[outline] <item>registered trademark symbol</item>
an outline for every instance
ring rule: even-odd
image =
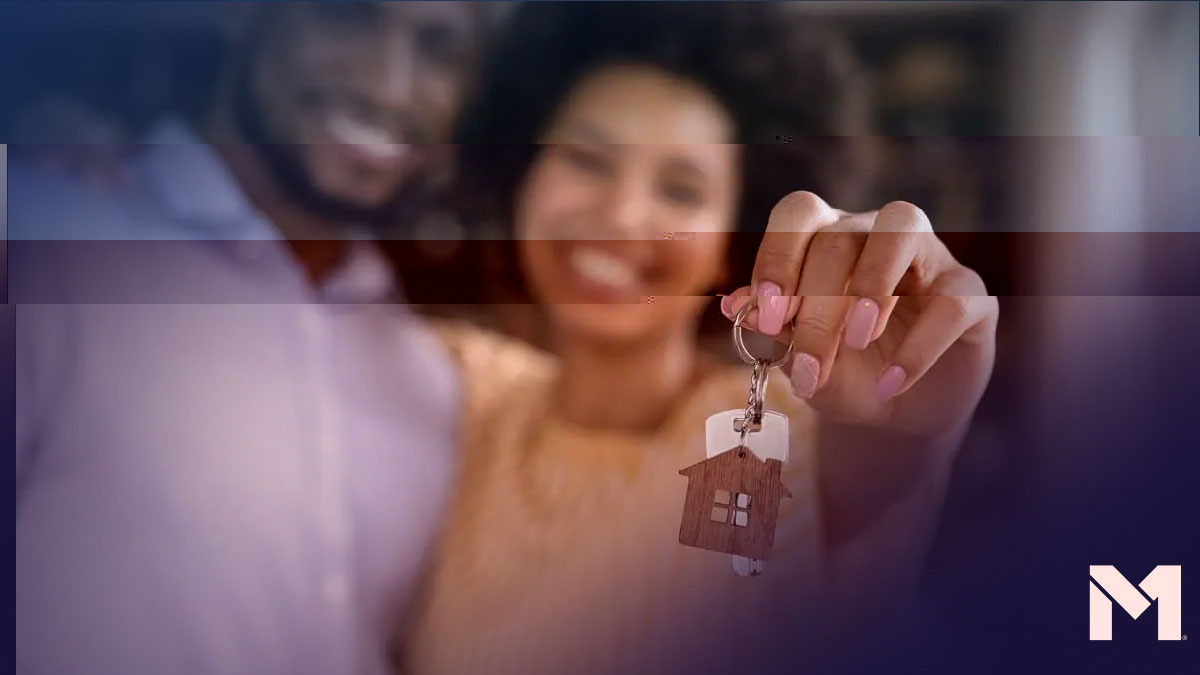
[[[1185,641],[1189,638],[1188,637],[1187,635],[1183,635],[1181,639],[1184,641]]]

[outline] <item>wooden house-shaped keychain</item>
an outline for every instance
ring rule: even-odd
[[[775,528],[781,498],[793,497],[781,480],[782,464],[778,459],[761,460],[747,448],[737,447],[683,469],[678,473],[689,478],[679,538],[680,544],[762,561],[768,561],[773,544]]]

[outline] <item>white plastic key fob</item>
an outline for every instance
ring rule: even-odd
[[[788,418],[783,414],[772,411],[764,411],[761,430],[746,434],[745,445],[761,460],[776,459],[786,464],[788,459],[789,441]],[[736,425],[738,421],[744,418],[746,411],[742,409],[720,412],[709,417],[706,423],[706,458],[711,458],[741,444],[741,434]],[[732,556],[734,572],[740,576],[756,576],[762,573],[763,562],[741,556]]]

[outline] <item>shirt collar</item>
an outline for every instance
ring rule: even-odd
[[[260,248],[274,242],[282,246],[280,234],[249,200],[218,153],[181,119],[169,118],[155,124],[143,141],[146,146],[140,163],[150,193],[171,216],[174,221],[189,230],[184,235],[190,238],[252,245],[234,245],[230,248],[238,257],[259,264],[263,264]],[[399,291],[391,267],[376,244],[360,230],[348,230],[347,237],[352,240],[345,260],[317,290],[321,300],[332,303],[359,303],[382,302],[395,298]]]
[[[251,203],[215,149],[201,139],[194,129],[181,119],[172,117],[155,124],[144,139],[145,146],[140,165],[149,192],[169,213],[173,220],[191,229],[187,234],[199,239],[237,240],[242,239],[279,239],[278,233]]]

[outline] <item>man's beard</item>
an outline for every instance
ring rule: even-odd
[[[326,193],[315,186],[306,170],[297,144],[277,142],[257,104],[248,73],[243,72],[234,93],[234,111],[235,123],[244,142],[253,146],[280,187],[301,207],[333,224],[351,227],[368,227],[381,233],[409,228],[432,209],[438,192],[425,171],[409,178],[384,202],[376,206],[366,207]]]

